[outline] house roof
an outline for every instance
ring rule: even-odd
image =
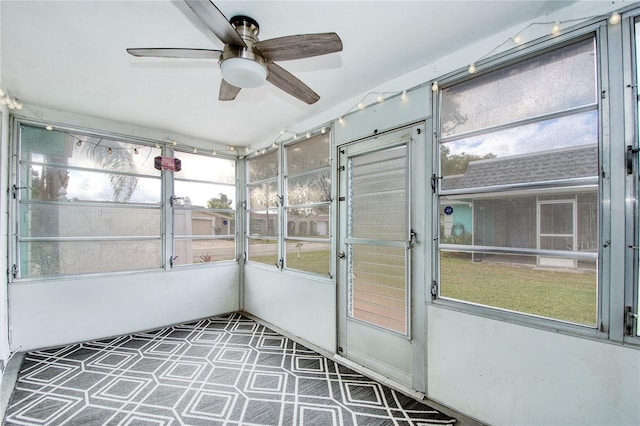
[[[442,179],[442,190],[450,190],[510,184],[546,181],[590,177],[598,176],[598,154],[597,145],[590,144],[575,147],[558,149],[527,154],[474,161],[470,162],[464,174],[448,176]]]

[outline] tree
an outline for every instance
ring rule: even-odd
[[[495,158],[496,154],[490,153],[483,155],[469,154],[462,152],[458,154],[451,154],[449,147],[445,144],[441,144],[440,150],[441,172],[442,176],[447,176],[464,174],[470,162],[472,161]]]
[[[212,209],[231,209],[232,200],[228,198],[228,196],[223,193],[219,193],[220,197],[218,198],[212,198],[207,201],[207,208]]]

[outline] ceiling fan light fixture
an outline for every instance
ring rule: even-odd
[[[223,79],[233,86],[244,88],[255,88],[261,86],[266,80],[268,73],[267,68],[258,62],[250,59],[235,57],[224,59],[220,64]]]

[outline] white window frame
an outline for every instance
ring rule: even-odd
[[[433,147],[434,190],[432,195],[433,205],[433,214],[434,252],[438,258],[433,261],[433,283],[429,302],[443,307],[484,317],[591,338],[606,339],[610,336],[610,315],[608,291],[608,285],[603,285],[603,277],[610,276],[610,253],[602,249],[604,242],[610,241],[610,229],[603,224],[603,217],[610,217],[609,207],[610,189],[599,178],[598,189],[599,200],[598,215],[598,236],[599,246],[597,279],[598,283],[597,298],[597,308],[598,316],[596,326],[591,327],[525,313],[504,310],[499,308],[439,297],[439,255],[440,251],[438,239],[439,231],[439,204],[441,180],[438,173],[439,167],[439,136],[435,136]],[[602,47],[607,45],[607,20],[595,18],[590,21],[567,30],[559,36],[548,36],[531,44],[530,48],[525,45],[475,63],[481,74],[483,70],[492,71],[573,43],[585,38],[594,37],[596,41],[597,86],[603,93],[608,93],[608,71],[602,64],[608,53],[607,49]],[[610,148],[609,137],[601,130],[606,123],[605,118],[609,111],[609,98],[598,96],[599,124],[599,161],[602,172],[607,176],[610,169],[610,160],[608,152]],[[464,68],[437,79],[439,87],[443,89],[475,77]],[[434,95],[432,99],[436,135],[439,135],[438,114],[440,110],[440,96]],[[537,255],[536,250],[521,250],[522,254]],[[500,188],[502,193],[507,194],[510,188]],[[457,191],[451,191],[451,195],[456,195]]]

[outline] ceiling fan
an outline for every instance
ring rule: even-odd
[[[335,32],[286,36],[262,41],[258,40],[259,26],[255,19],[245,16],[235,16],[228,20],[210,0],[183,0],[196,15],[225,45],[223,50],[179,48],[128,48],[127,53],[139,57],[188,58],[197,59],[218,59],[223,77],[219,93],[219,101],[233,101],[241,89],[257,87],[263,84],[265,80],[282,90],[308,104],[314,104],[321,97],[300,80],[274,62],[306,58],[342,51],[342,41]]]

